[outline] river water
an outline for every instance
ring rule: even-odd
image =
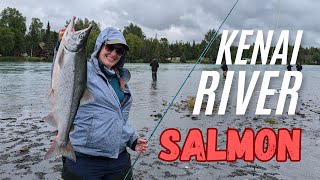
[[[34,62],[0,62],[0,117],[5,118],[11,117],[43,115],[50,109],[47,97],[50,87],[50,73],[51,63]],[[129,84],[133,91],[133,96],[134,100],[132,114],[133,121],[140,121],[144,117],[148,117],[152,111],[162,109],[163,101],[171,102],[171,101],[194,65],[192,64],[161,64],[158,74],[158,81],[152,82],[150,67],[146,64],[126,64],[126,68],[130,70],[132,77]],[[178,96],[185,100],[188,97],[195,97],[197,92],[202,71],[217,71],[222,75],[219,66],[210,64],[199,64],[195,69]],[[231,93],[236,93],[237,85],[237,71],[247,71],[249,78],[253,71],[262,71],[266,70],[273,71],[281,71],[279,78],[274,78],[271,82],[270,88],[280,89],[283,78],[283,73],[286,66],[263,66],[259,65],[253,66],[249,65],[245,66],[229,66],[229,71],[236,71]],[[319,66],[303,66],[303,81],[302,90],[317,94],[318,77],[320,77]],[[261,72],[254,92],[259,92],[260,85],[262,80],[263,72]],[[218,88],[217,92],[222,91],[224,79],[220,79],[221,82]],[[246,85],[251,80],[246,79]],[[140,116],[135,116],[136,113]]]
[[[52,128],[48,127],[41,119],[51,110],[47,96],[50,88],[50,73],[51,63],[37,62],[0,62],[0,120],[1,136],[6,138],[1,140],[0,151],[0,178],[15,179],[23,178],[30,179],[45,179],[58,178],[61,165],[59,159],[48,163],[42,162],[42,157],[35,159],[31,162],[25,164],[23,159],[28,157],[28,153],[24,154],[21,149],[28,147],[28,152],[37,156],[43,156],[50,143],[50,139]],[[217,124],[208,124],[212,116],[201,115],[194,119],[201,119],[203,122],[190,120],[190,111],[181,108],[186,100],[196,96],[202,71],[218,71],[222,77],[220,66],[211,64],[199,64],[186,82],[172,107],[164,118],[151,144],[159,146],[159,136],[163,129],[172,127],[187,131],[188,128],[206,128],[216,126],[221,126],[225,129],[231,126],[239,129],[256,125],[254,124],[246,124],[243,119],[255,117],[254,115],[263,77],[263,71],[280,71],[279,78],[272,78],[269,88],[280,89],[286,67],[279,65],[274,66],[250,65],[241,66],[229,65],[229,71],[235,71],[235,77],[232,86],[227,109],[225,116],[214,116]],[[164,112],[193,67],[193,64],[160,64],[157,82],[152,81],[150,66],[146,64],[126,64],[125,67],[131,71],[131,79],[129,83],[133,93],[133,103],[130,113],[130,121],[139,133],[147,139],[158,121],[155,115]],[[302,128],[307,132],[302,144],[306,146],[303,152],[313,152],[311,155],[303,154],[305,160],[296,166],[286,162],[285,166],[274,163],[265,167],[270,170],[269,176],[264,176],[265,169],[261,168],[260,178],[271,177],[277,179],[299,179],[305,177],[320,178],[320,163],[314,164],[320,160],[320,153],[315,152],[320,146],[319,133],[320,95],[319,91],[320,87],[319,81],[320,77],[319,66],[309,66],[305,65],[302,70],[303,74],[302,86],[299,92],[298,110],[306,114],[305,122],[289,124],[301,117],[282,116],[283,122],[288,119],[286,126]],[[234,168],[230,165],[219,165],[221,169],[227,166],[229,170],[224,172],[217,172],[214,177],[209,169],[201,174],[194,172],[188,167],[192,166],[194,171],[198,170],[196,164],[177,165],[176,169],[168,174],[164,167],[168,168],[166,164],[152,162],[158,161],[156,156],[159,150],[158,146],[146,160],[150,163],[141,163],[135,173],[137,179],[161,179],[165,178],[178,179],[193,179],[197,177],[208,179],[223,179],[228,177],[254,179],[250,172],[243,170],[244,175],[239,174],[239,169]],[[249,82],[253,71],[261,71],[257,84],[245,115],[239,117],[235,115],[238,71],[247,71],[246,86]],[[266,107],[271,108],[273,115],[276,107],[277,95],[266,100]],[[220,77],[216,100],[220,101],[225,80]],[[39,130],[32,135],[34,129],[28,129],[27,124]],[[33,143],[39,141],[44,142],[30,147],[27,144]],[[299,172],[292,170],[290,166],[301,168]],[[13,157],[12,153],[20,154],[22,158]],[[180,168],[189,174],[180,173]],[[256,127],[265,126],[264,122]],[[271,169],[274,165],[281,168]],[[291,86],[295,83],[291,81]],[[287,108],[283,112],[286,114]],[[23,163],[23,167],[18,165]],[[216,178],[207,178],[211,176]],[[150,169],[153,164],[154,168]],[[226,119],[234,119],[229,121]]]

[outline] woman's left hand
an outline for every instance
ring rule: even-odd
[[[148,140],[139,138],[137,139],[137,143],[135,147],[135,151],[140,154],[141,151],[141,155],[146,152],[146,151],[148,147]]]

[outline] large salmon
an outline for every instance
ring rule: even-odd
[[[48,123],[58,128],[58,134],[46,154],[45,159],[55,156],[60,154],[75,161],[76,157],[72,146],[69,139],[69,133],[72,129],[75,116],[80,103],[87,103],[92,100],[92,96],[87,87],[87,59],[85,49],[88,37],[92,27],[91,25],[85,29],[77,31],[74,30],[74,23],[75,17],[72,17],[71,21],[67,27],[61,41],[54,64],[52,76],[52,88],[49,93],[52,105],[52,111],[45,119]]]

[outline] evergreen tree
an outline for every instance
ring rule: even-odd
[[[32,18],[32,20],[29,28],[29,32],[28,34],[30,42],[29,41],[30,49],[30,54],[31,58],[33,55],[33,49],[37,46],[40,41],[42,36],[40,35],[42,34],[41,32],[43,25],[43,23],[39,20],[41,19],[36,18]]]

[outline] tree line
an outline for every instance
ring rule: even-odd
[[[58,33],[51,30],[50,22],[47,22],[45,28],[43,22],[41,22],[39,18],[32,18],[30,25],[27,30],[26,19],[16,8],[7,7],[0,13],[0,54],[3,56],[21,56],[26,55],[32,57],[43,57],[50,61],[52,57],[53,49],[56,44],[58,37]],[[182,62],[194,61],[198,59],[210,40],[216,33],[216,29],[210,29],[205,35],[202,41],[196,43],[195,41],[189,42],[177,41],[171,44],[168,39],[164,37],[159,39],[156,37],[146,37],[142,29],[138,26],[131,23],[123,28],[123,33],[131,50],[126,55],[126,59],[130,62],[149,62],[153,59],[157,59],[161,62],[170,62],[175,61]],[[77,30],[85,28],[92,24],[93,28],[88,40],[87,51],[89,55],[93,52],[95,41],[101,31],[99,23],[97,23],[93,20],[83,19],[78,18],[75,23],[75,29]],[[299,62],[305,64],[320,64],[320,49],[315,47],[300,47],[298,58]],[[218,34],[217,37],[209,49],[204,58],[204,62],[211,63],[215,63],[221,39],[221,34]],[[254,45],[251,45],[249,50],[244,50],[242,58],[251,58]],[[231,46],[231,52],[232,60],[234,61],[237,51],[237,46]],[[293,46],[289,46],[288,51],[288,59],[291,57]],[[276,47],[271,47],[269,51],[273,52]],[[69,23],[67,20],[66,25]]]

